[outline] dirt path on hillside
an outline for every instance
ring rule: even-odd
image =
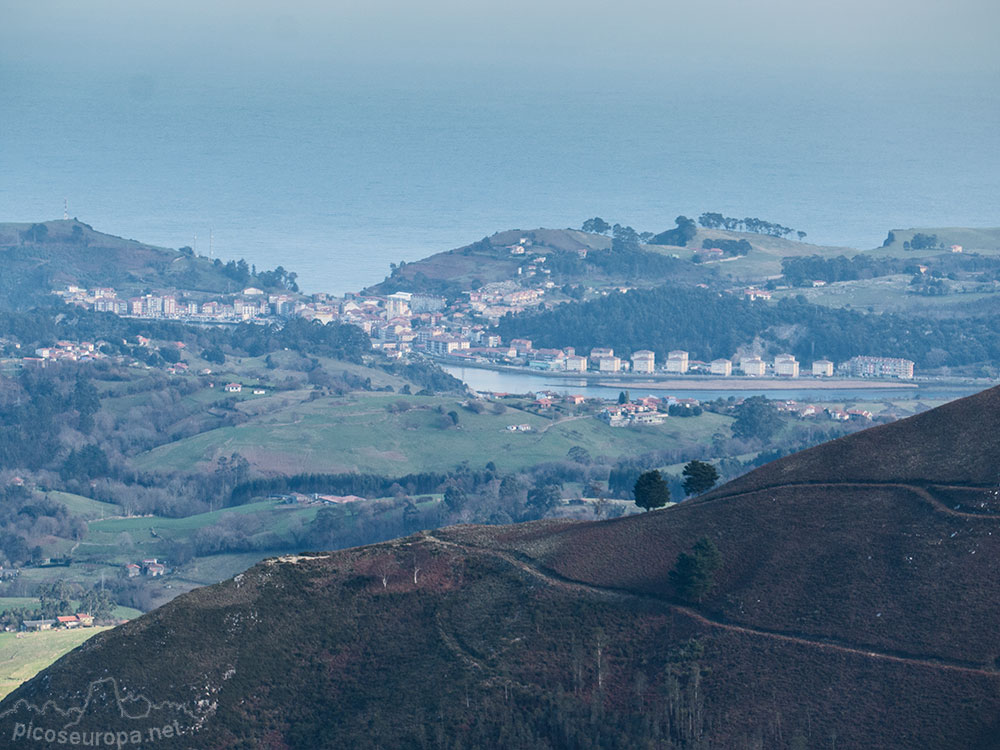
[[[1000,672],[965,662],[928,655],[906,655],[874,650],[870,647],[827,639],[811,638],[807,635],[786,633],[721,621],[705,615],[690,607],[670,602],[657,597],[593,585],[568,578],[539,565],[529,558],[492,548],[461,544],[442,539],[429,532],[424,532],[423,537],[427,542],[467,553],[476,552],[496,557],[553,587],[621,600],[634,600],[657,603],[694,620],[703,626],[756,637],[761,637],[832,652],[849,654],[891,662],[970,674],[1000,679]]]
[[[889,488],[908,490],[928,503],[937,511],[957,517],[987,520],[1000,520],[1000,513],[959,511],[946,505],[923,487],[909,484],[894,482],[879,483],[875,482],[826,482],[816,483],[802,482],[771,485],[758,489],[716,496],[692,502],[688,507],[696,507],[706,504],[743,497],[755,494],[784,489],[802,489],[815,488],[820,489],[837,488],[878,489]],[[934,485],[947,489],[977,489],[988,490],[988,487],[968,487],[944,485]]]

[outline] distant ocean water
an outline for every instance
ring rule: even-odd
[[[95,81],[0,73],[0,221],[33,221],[61,217],[65,197],[71,214],[103,231],[169,247],[197,244],[198,251],[220,258],[244,257],[263,269],[279,264],[298,272],[303,290],[343,292],[380,281],[391,262],[410,261],[510,228],[578,226],[594,214],[647,232],[672,227],[674,216],[709,211],[768,219],[808,232],[808,241],[867,249],[878,245],[893,226],[1000,226],[1000,114],[994,83],[974,80],[834,82],[756,87],[715,87],[679,82],[590,90],[586,86],[518,88],[466,85],[421,88],[302,82],[294,86],[178,84],[147,75]]]

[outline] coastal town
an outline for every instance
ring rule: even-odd
[[[392,358],[402,358],[416,352],[450,364],[519,369],[528,372],[559,373],[581,376],[591,372],[598,375],[695,376],[795,379],[800,378],[874,378],[913,380],[915,362],[899,357],[859,355],[838,363],[822,358],[804,364],[787,352],[766,358],[761,354],[736,354],[706,362],[692,358],[687,350],[673,350],[660,362],[653,351],[616,352],[608,347],[593,347],[585,356],[570,345],[560,348],[534,348],[532,340],[516,338],[504,342],[493,328],[502,316],[527,311],[559,295],[552,282],[542,280],[526,287],[511,280],[487,284],[449,303],[444,297],[402,291],[386,295],[351,293],[339,298],[329,295],[268,294],[252,286],[226,298],[195,300],[176,294],[152,294],[121,298],[113,287],[88,289],[72,286],[55,293],[68,303],[101,312],[111,312],[123,317],[174,320],[203,325],[265,324],[293,317],[329,324],[335,322],[359,326],[371,339],[373,348]],[[62,342],[24,356],[30,360],[84,360],[101,356],[94,344]],[[544,256],[534,256],[525,273],[545,279]],[[767,300],[770,292],[752,287],[733,291],[751,300]]]

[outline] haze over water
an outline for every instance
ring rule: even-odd
[[[656,57],[619,60],[593,46],[596,63],[576,48],[533,49],[484,41],[481,56],[475,53],[476,31],[464,24],[455,29],[460,46],[406,60],[344,59],[325,57],[276,62],[235,53],[200,63],[195,51],[182,45],[183,67],[163,52],[76,61],[54,58],[51,65],[31,64],[32,54],[0,56],[0,87],[5,109],[0,137],[0,221],[35,221],[61,217],[65,197],[71,214],[100,230],[170,247],[193,245],[208,255],[210,230],[216,258],[244,258],[262,268],[280,264],[299,273],[303,290],[345,292],[382,280],[390,262],[411,261],[509,228],[576,227],[594,214],[645,231],[662,231],[678,216],[711,211],[763,218],[808,232],[808,241],[867,249],[879,245],[889,228],[914,226],[1000,226],[1000,108],[994,59],[972,70],[880,70],[876,75],[857,66],[783,66],[725,53],[727,37],[705,38],[698,60]]]

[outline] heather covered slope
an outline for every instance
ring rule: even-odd
[[[1000,387],[996,387],[898,422],[870,429],[787,457],[766,465],[716,490],[713,497],[790,483],[861,482],[902,482],[921,485],[955,485],[978,488],[992,492],[1000,486]]]
[[[0,733],[13,732],[13,722],[48,726],[57,716],[32,710],[47,700],[60,707],[87,706],[79,726],[107,726],[108,686],[151,702],[157,711],[124,713],[114,725],[132,729],[174,713],[181,728],[199,730],[158,746],[314,748],[340,747],[667,748],[1000,747],[1000,645],[994,618],[1000,599],[1000,515],[986,499],[968,510],[955,496],[970,487],[981,497],[996,465],[996,392],[990,391],[902,422],[871,430],[778,462],[699,500],[643,515],[599,523],[548,522],[504,527],[456,527],[384,544],[323,555],[265,562],[232,581],[180,597],[166,607],[88,642],[0,703]],[[714,588],[702,602],[683,601],[668,575],[678,556],[704,536],[715,542],[723,557]],[[96,683],[105,699],[88,701]]]

